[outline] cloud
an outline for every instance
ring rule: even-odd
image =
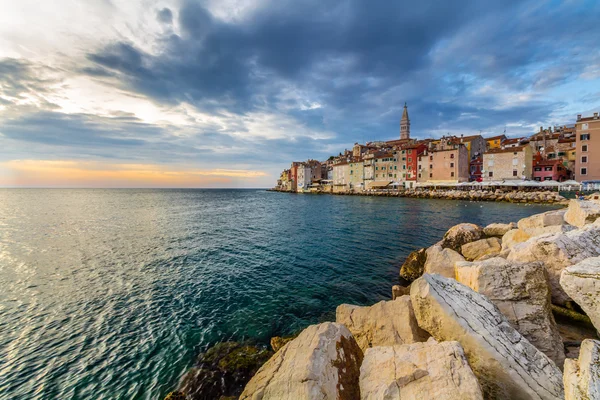
[[[396,138],[403,103],[408,101],[414,137],[425,137],[448,133],[501,133],[507,125],[515,136],[530,133],[535,126],[572,123],[576,113],[600,106],[600,101],[592,95],[600,88],[600,59],[594,51],[600,32],[600,3],[587,1],[547,2],[524,0],[485,3],[477,0],[398,2],[345,0],[296,2],[289,0],[194,0],[147,2],[112,0],[109,5],[95,6],[84,3],[73,16],[65,6],[66,19],[77,22],[68,35],[57,38],[50,58],[39,57],[45,49],[19,47],[20,39],[10,43],[10,50],[20,52],[20,58],[0,59],[0,134],[7,150],[0,158],[72,159],[171,165],[182,162],[200,169],[261,169],[273,182],[278,171],[291,161],[310,157],[326,158],[355,142]],[[98,38],[83,35],[82,26],[97,26],[97,14],[107,21],[105,30],[94,32]],[[31,33],[15,32],[15,39]],[[64,54],[55,50],[61,46],[67,49]],[[50,37],[59,36],[55,27]]]

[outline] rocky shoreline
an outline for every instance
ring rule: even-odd
[[[243,400],[306,399],[437,399],[600,399],[600,341],[597,334],[600,324],[600,201],[571,200],[567,208],[547,212],[509,223],[497,223],[482,227],[471,224],[460,224],[451,228],[438,243],[428,248],[415,251],[408,256],[398,275],[410,285],[392,287],[392,299],[369,306],[341,304],[336,311],[336,321],[311,325],[294,338],[272,340],[274,354],[245,349],[243,354],[258,354],[267,361],[259,368],[257,364],[240,363],[254,375],[244,386],[237,380],[239,392],[226,394],[234,397],[210,397],[188,390],[189,382],[184,379],[180,391],[171,393],[169,399],[239,398]],[[196,375],[203,383],[206,378]]]
[[[319,194],[361,196],[420,198],[458,200],[479,201],[489,201],[519,203],[549,204],[568,205],[568,200],[556,192],[550,191],[541,191],[521,190],[509,191],[500,189],[492,190],[425,189],[411,189],[409,190],[400,190],[361,192],[332,192],[320,191],[310,192],[310,194]],[[270,189],[270,191],[289,193],[296,193],[275,189]]]

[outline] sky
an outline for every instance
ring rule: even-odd
[[[447,133],[520,136],[534,133],[541,126],[573,124],[577,114],[589,115],[600,110],[600,1],[434,0],[409,1],[275,0],[18,0],[0,0],[0,187],[273,187],[280,172],[293,161],[329,158],[358,142],[397,139],[403,104],[408,103],[412,138],[438,137]]]

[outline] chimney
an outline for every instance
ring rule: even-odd
[[[598,119],[598,112],[594,112],[593,117],[595,118],[593,119]]]
[[[543,126],[540,126],[540,131],[538,132],[542,133],[543,131]]]
[[[579,114],[577,116],[577,121],[581,120],[582,116],[583,115]]]

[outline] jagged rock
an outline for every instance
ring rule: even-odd
[[[486,399],[558,399],[563,396],[562,373],[551,360],[514,329],[493,303],[484,296],[461,284],[454,280],[437,275],[426,274],[411,284],[411,299],[419,326],[427,331],[438,341],[460,341],[473,371],[478,378]]]
[[[498,223],[494,223],[487,226],[483,229],[483,233],[487,236],[492,237],[501,237],[505,235],[509,231],[517,228],[517,224],[513,223],[506,224]]]
[[[342,304],[336,308],[336,322],[345,325],[351,332],[360,348],[364,351],[370,347],[377,346],[384,346],[413,343],[427,340],[429,335],[419,327],[416,321],[409,296],[403,296],[391,301],[382,301],[372,306],[363,307],[354,305]]]
[[[564,363],[565,355],[561,337],[553,317],[546,271],[542,262],[520,263],[497,257],[483,261],[457,263],[455,267],[457,281],[486,296],[507,318],[511,325],[537,348],[554,361],[557,366],[561,367]]]
[[[366,352],[361,368],[360,381],[361,399],[366,400],[434,399],[439,400],[468,400],[483,399],[482,393],[477,380],[466,359],[462,348],[457,341],[438,343],[432,340],[425,343],[419,343],[403,345],[370,348]]]
[[[443,249],[441,245],[435,245],[428,248],[426,252],[427,258],[424,269],[424,273],[433,274],[439,274],[444,276],[454,278],[454,262],[465,261],[465,259],[462,255],[451,249],[447,248]]]
[[[501,252],[502,248],[502,243],[500,239],[496,237],[492,237],[490,238],[482,239],[474,242],[468,243],[462,246],[461,251],[466,260],[477,260],[485,256],[491,255],[495,255]]]
[[[271,338],[270,343],[271,347],[274,352],[276,352],[283,347],[287,343],[295,338],[294,336],[288,337],[282,337],[276,336]]]
[[[335,323],[328,322],[310,326],[300,333],[298,337],[288,343],[273,356],[257,373],[246,386],[239,400],[293,400],[331,399],[348,400],[360,400],[359,377],[360,367],[363,358],[363,354],[350,332],[345,326]]]
[[[196,365],[185,374],[180,383],[178,390],[186,395],[188,400],[217,399],[222,396],[239,396],[246,384],[250,379],[269,358],[273,353],[266,349],[261,347],[235,342],[221,342],[212,347],[198,357]]]
[[[507,232],[502,238],[502,249],[507,250],[512,249],[515,245],[519,243],[526,242],[531,236],[519,229],[515,229]]]
[[[559,305],[564,305],[570,298],[564,291],[559,282],[562,270],[587,258],[600,256],[600,224],[590,224],[583,228],[562,234],[546,235],[532,238],[526,242],[515,245],[507,259],[513,261],[529,262],[534,261],[543,261],[549,274],[549,280],[552,298],[552,302]]]
[[[600,204],[593,201],[582,201],[574,199],[570,201],[568,209],[564,217],[566,221],[570,224],[581,228],[587,224],[595,222],[600,216]]]
[[[587,339],[581,344],[579,360],[567,359],[564,366],[564,376],[565,400],[585,400],[600,399],[600,341]]]
[[[531,216],[518,221],[518,229],[533,237],[546,233],[552,233],[552,228],[544,230],[546,228],[553,226],[560,226],[565,224],[564,216],[567,210],[555,210]],[[559,229],[558,227],[553,229]]]
[[[407,286],[396,285],[392,286],[392,299],[394,300],[400,297],[405,295],[409,295],[410,291],[410,287],[408,286]]]
[[[415,251],[411,252],[402,266],[400,270],[400,276],[408,281],[412,281],[422,275],[424,270],[424,266],[426,261],[426,249],[422,249]]]
[[[596,329],[600,331],[600,257],[592,257],[584,260],[563,270],[560,279],[560,284],[564,290],[583,310],[590,318]]]
[[[483,230],[475,224],[463,223],[452,227],[446,233],[443,238],[441,245],[444,248],[449,248],[457,252],[460,252],[462,245],[481,239],[483,235]]]

